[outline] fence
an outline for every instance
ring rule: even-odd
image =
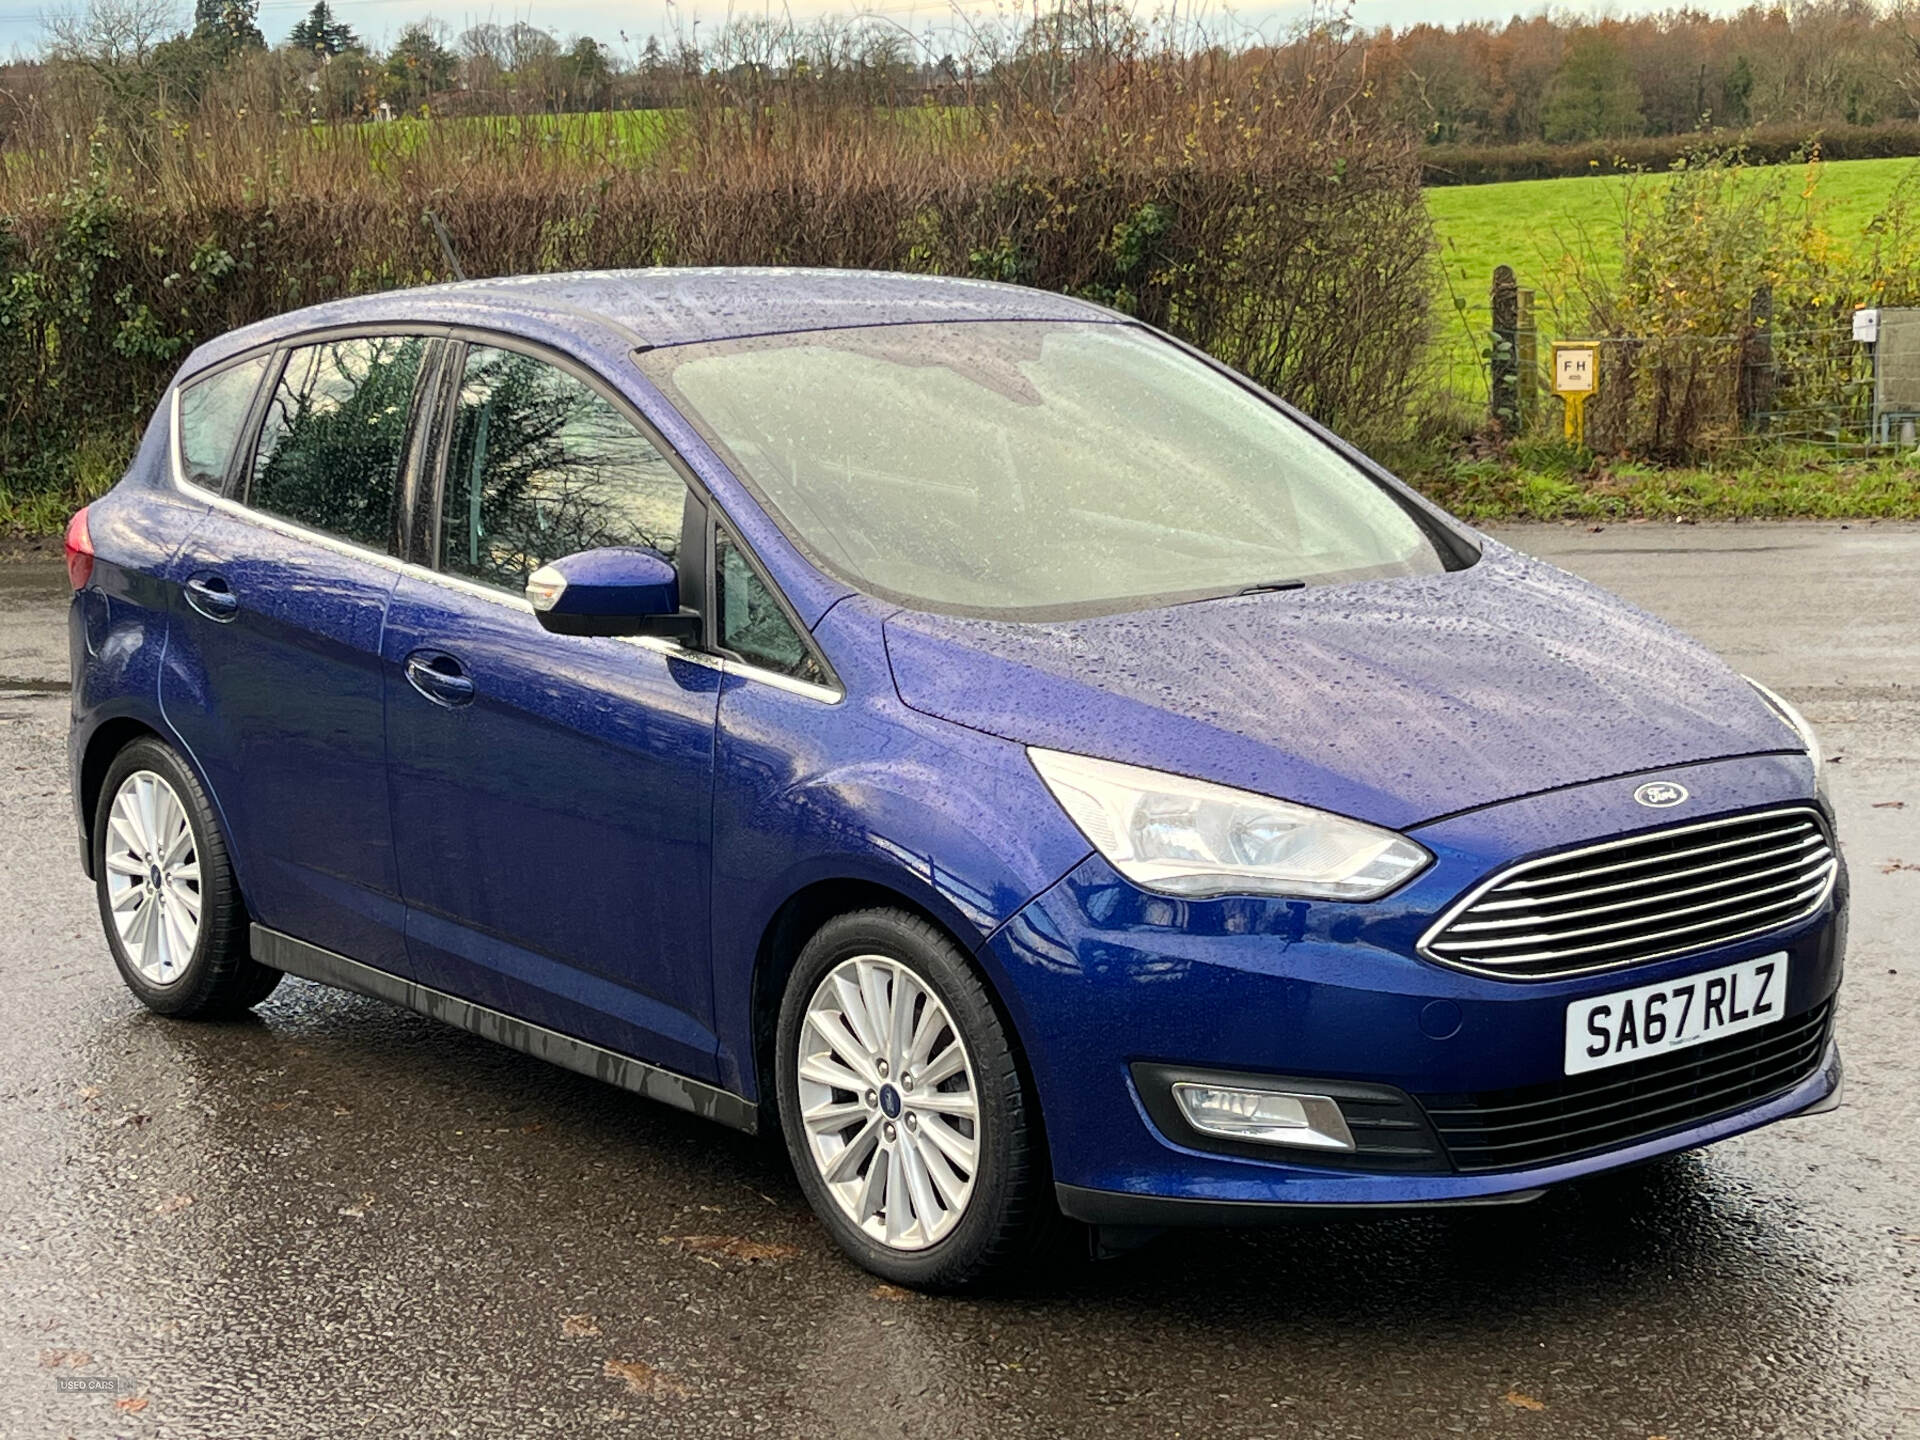
[[[1754,296],[1747,325],[1737,333],[1633,336],[1563,336],[1598,349],[1598,384],[1585,406],[1585,442],[1596,451],[1632,454],[1662,461],[1693,459],[1754,438],[1822,447],[1837,453],[1863,454],[1890,447],[1914,448],[1920,417],[1920,310],[1872,311],[1880,326],[1862,326],[1851,314],[1816,328],[1780,329],[1774,323],[1770,295],[1764,290]],[[1495,428],[1511,435],[1559,425],[1562,411],[1544,367],[1553,347],[1535,321],[1533,298],[1506,265],[1496,269],[1490,293],[1492,326],[1484,352],[1489,418]]]

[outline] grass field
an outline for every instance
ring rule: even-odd
[[[575,147],[603,155],[613,163],[632,163],[651,155],[667,138],[678,112],[655,110],[432,118],[407,115],[385,123],[362,123],[328,127],[316,132],[334,142],[363,145],[371,157],[409,156],[419,151],[435,125],[456,135],[508,139],[531,133],[547,143]]]
[[[1443,278],[1436,306],[1444,382],[1465,398],[1484,401],[1488,390],[1480,355],[1487,345],[1489,288],[1493,269],[1503,263],[1513,266],[1522,285],[1532,287],[1543,297],[1561,290],[1578,265],[1604,269],[1618,264],[1626,186],[1666,184],[1664,176],[1596,176],[1429,189],[1427,199],[1441,244]],[[1794,169],[1786,183],[1799,185],[1824,228],[1842,244],[1856,241],[1887,203],[1898,181],[1920,170],[1920,160],[1893,159],[1826,163]],[[1755,169],[1750,175],[1761,184],[1780,175],[1780,169]],[[1550,330],[1544,303],[1539,308],[1543,336]]]

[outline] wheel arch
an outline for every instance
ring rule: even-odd
[[[95,823],[100,795],[107,772],[120,752],[139,738],[155,738],[178,750],[162,732],[146,721],[128,714],[104,720],[87,739],[76,778],[79,815],[83,841],[83,867],[89,879],[94,878]]]
[[[83,869],[89,879],[95,879],[94,862],[96,813],[105,778],[118,754],[137,740],[149,737],[167,746],[192,775],[208,797],[224,837],[228,838],[228,858],[244,900],[247,888],[242,857],[234,853],[230,838],[232,834],[221,800],[190,750],[162,725],[138,714],[117,714],[100,721],[86,739],[75,777],[83,850]]]
[[[802,949],[823,924],[839,915],[867,909],[886,908],[901,910],[934,925],[968,957],[1010,1038],[1018,1067],[1038,1110],[1038,1093],[1026,1054],[1025,1031],[1011,1002],[1004,979],[983,949],[987,935],[935,895],[916,893],[918,887],[868,876],[842,875],[813,880],[795,890],[775,911],[764,928],[754,958],[751,988],[750,1030],[752,1050],[748,1076],[768,1133],[779,1134],[774,1051],[779,1013],[788,977]]]

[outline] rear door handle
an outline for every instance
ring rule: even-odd
[[[408,681],[419,693],[435,704],[450,708],[472,703],[476,693],[475,683],[453,656],[436,650],[422,649],[411,653],[406,659],[404,669]]]
[[[211,572],[201,572],[188,577],[183,587],[185,599],[194,610],[213,621],[224,623],[235,619],[239,609],[239,602],[222,576]]]

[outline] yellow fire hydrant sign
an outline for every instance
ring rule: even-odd
[[[1562,341],[1552,344],[1552,391],[1563,399],[1565,407],[1565,437],[1571,443],[1584,445],[1585,441],[1584,407],[1587,400],[1597,392],[1599,368],[1599,346],[1597,342]]]

